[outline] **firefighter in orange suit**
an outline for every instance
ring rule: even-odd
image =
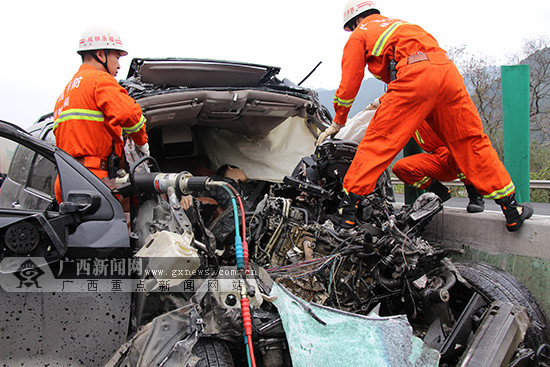
[[[420,153],[405,157],[397,161],[392,168],[394,174],[402,181],[406,184],[419,189],[424,189],[435,194],[444,202],[451,199],[450,190],[439,181],[451,181],[459,178],[464,184],[468,194],[469,200],[467,207],[467,211],[471,213],[482,212],[484,209],[484,203],[483,198],[469,180],[459,169],[455,160],[443,143],[435,134],[426,122],[423,122],[414,133],[414,138],[418,144],[426,153]]]
[[[148,137],[146,131],[146,120],[142,113],[141,108],[120,84],[115,80],[119,67],[119,57],[128,55],[117,33],[107,27],[94,27],[86,30],[80,39],[78,51],[82,58],[82,65],[62,92],[55,105],[54,114],[54,131],[57,146],[78,160],[100,178],[108,177],[109,159],[122,162],[123,152],[123,133],[129,135],[142,153],[149,156]],[[61,202],[61,188],[58,180],[56,180],[56,199]]]
[[[372,192],[379,177],[414,134],[422,122],[426,121],[454,157],[459,168],[484,197],[496,200],[501,207],[506,218],[506,228],[510,231],[517,231],[524,221],[532,215],[533,211],[528,205],[518,204],[514,196],[515,188],[508,173],[499,159],[483,129],[478,113],[468,94],[462,78],[455,65],[433,37],[419,26],[400,20],[382,16],[373,1],[349,0],[344,10],[344,29],[352,32],[344,48],[342,62],[342,79],[334,98],[335,122],[320,135],[318,142],[335,133],[346,123],[348,113],[363,80],[365,66],[375,76],[388,84],[387,91],[381,98],[381,104],[371,121],[363,139],[359,145],[354,159],[346,174],[343,184],[345,194],[341,206],[340,227],[349,228],[355,225],[355,209],[361,197]]]

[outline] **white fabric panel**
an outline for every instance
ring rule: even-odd
[[[351,140],[360,143],[365,134],[367,128],[376,110],[363,110],[347,121],[345,126],[335,135],[335,138],[345,140]]]
[[[240,167],[250,179],[281,182],[285,175],[290,175],[301,158],[313,154],[315,147],[315,138],[307,127],[305,118],[293,117],[288,119],[274,129],[265,137],[259,137],[251,138],[220,129],[206,129],[201,134],[203,148],[212,165],[213,170],[224,164],[230,164]]]

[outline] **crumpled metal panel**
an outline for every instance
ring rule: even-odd
[[[131,293],[78,293],[74,292],[60,293],[13,293],[0,289],[0,314],[2,318],[2,325],[0,329],[0,359],[4,366],[96,366],[103,365],[120,344],[126,341],[130,315],[130,301]]]
[[[104,367],[126,366],[145,367],[162,365],[167,367],[178,366],[194,366],[198,358],[192,354],[193,347],[199,338],[213,336],[217,338],[242,342],[242,323],[240,309],[227,309],[219,305],[208,289],[208,282],[204,282],[190,300],[181,302],[175,298],[174,301],[180,303],[180,307],[156,317],[150,322],[141,326],[128,342],[121,345]]]
[[[194,366],[198,360],[192,353],[192,349],[198,339],[199,331],[202,326],[202,320],[198,312],[198,306],[192,303],[188,303],[180,308],[158,316],[149,323],[140,327],[136,334],[127,342],[120,347],[103,367],[128,366],[142,367],[155,366]]]
[[[515,305],[509,302],[499,301],[495,301],[485,314],[483,321],[476,332],[472,341],[459,362],[458,366],[463,367],[491,367],[508,366],[518,346],[522,341],[530,323],[529,317],[525,307]]]
[[[435,350],[428,347],[418,338],[413,335],[412,327],[405,316],[381,317],[366,317],[320,306],[309,304],[294,296],[279,285],[275,284],[270,295],[278,297],[274,303],[279,310],[287,338],[294,367],[309,366],[323,367],[336,366],[391,367],[404,366],[415,366],[419,367],[438,366],[439,362],[439,353]]]

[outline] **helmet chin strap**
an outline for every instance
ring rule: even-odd
[[[92,53],[93,58],[98,62],[106,69],[107,73],[110,73],[107,62],[107,56],[108,50],[104,50],[105,58],[106,59],[105,62],[101,61],[98,56],[97,56],[95,52]]]

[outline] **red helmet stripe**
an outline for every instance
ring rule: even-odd
[[[375,3],[372,1],[367,1],[363,2],[357,5],[357,9],[361,9],[362,7],[369,6],[375,6]]]

